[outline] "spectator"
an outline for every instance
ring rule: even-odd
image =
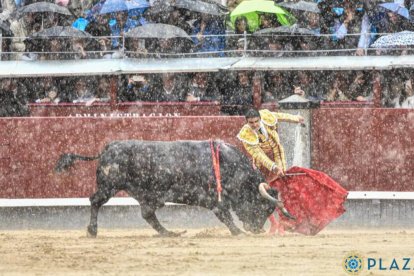
[[[219,100],[219,92],[215,83],[211,79],[210,75],[207,73],[202,72],[198,73],[195,73],[191,79],[189,87],[189,91],[186,97],[186,101],[192,102],[197,101],[215,101]]]
[[[363,102],[364,101],[371,101],[373,97],[372,92],[372,86],[370,86],[369,74],[365,72],[360,71],[358,72],[357,72],[355,77],[349,88],[349,93],[351,100]]]
[[[92,35],[96,37],[101,36],[110,36],[111,34],[111,30],[108,24],[109,19],[109,15],[98,15],[100,16],[92,17],[90,18],[90,22],[86,25],[85,31]]]
[[[84,39],[80,38],[81,39],[73,39],[72,43],[73,59],[77,60],[80,59],[84,59],[88,58],[87,51],[86,53],[85,47],[85,43]]]
[[[263,56],[274,57],[286,57],[291,56],[293,55],[292,51],[294,50],[294,46],[293,46],[291,37],[287,36],[284,36],[282,33],[282,36],[277,36],[279,35],[274,36],[264,37],[259,37],[260,41],[255,42],[256,46],[255,48],[260,50],[264,50],[268,52],[261,55]]]
[[[323,38],[316,36],[309,35],[305,35],[296,38],[297,43],[299,44],[297,48],[304,52],[299,54],[295,52],[295,56],[316,56],[321,55],[320,53],[316,52],[316,50],[320,50],[321,38],[323,42]]]
[[[0,117],[13,116],[28,116],[29,112],[27,105],[27,100],[28,98],[27,91],[14,79],[5,78],[0,80]]]
[[[120,49],[124,48],[119,37],[121,37],[127,32],[131,29],[138,26],[144,25],[148,22],[143,18],[139,20],[135,20],[130,18],[128,12],[116,12],[115,17],[109,21],[109,25],[111,32],[111,36],[115,36],[112,39],[112,47],[115,49]]]
[[[93,93],[90,88],[94,85],[89,84],[89,87],[87,80],[83,77],[79,77],[75,82],[74,91],[75,89],[75,96],[74,94],[75,99],[71,102],[76,103],[86,103],[86,105],[90,105],[91,104],[95,101],[95,97]]]
[[[308,99],[312,101],[321,101],[325,99],[325,92],[324,85],[316,81],[316,79],[312,73],[308,71],[300,71],[294,76],[293,83],[293,93],[299,95]]]
[[[411,31],[413,27],[412,22],[404,17],[388,10],[389,11],[385,11],[380,9],[377,9],[375,14],[372,18],[374,28],[377,33],[386,34],[390,34],[405,31]],[[385,54],[390,55],[398,55],[405,54],[406,50],[401,51],[401,49],[388,49],[386,50],[383,49],[379,50],[375,50],[377,55]]]
[[[336,72],[335,74],[334,72],[334,79],[332,84],[328,92],[326,99],[328,101],[348,101],[352,99],[347,95],[348,86],[347,79],[344,75],[344,74],[340,72]]]
[[[365,10],[365,8],[361,7],[356,3],[352,1],[344,1],[344,13],[343,17],[336,19],[333,28],[333,32],[334,38],[338,43],[338,47],[345,49],[353,49],[357,48],[355,55],[361,56],[365,54],[365,50],[368,48],[371,43],[370,33],[371,31],[371,24],[368,15]],[[359,35],[352,35],[354,34],[361,34]]]
[[[108,102],[110,99],[109,95],[110,93],[110,82],[108,78],[104,76],[100,76],[102,77],[98,77],[98,84],[97,89],[95,94],[96,96],[95,101],[104,102]]]
[[[242,16],[236,18],[234,26],[235,26],[234,35],[228,36],[227,39],[226,44],[226,48],[232,50],[244,50],[244,41],[245,43],[244,36],[245,32],[250,34],[248,27],[248,23],[246,17]],[[248,41],[251,42],[251,40]]]
[[[212,52],[223,51],[225,48],[225,30],[224,21],[219,17],[206,14],[202,14],[194,23],[194,28],[192,32],[193,36],[193,40],[195,45],[195,52]],[[218,55],[222,56],[225,54],[221,53]]]
[[[277,19],[274,14],[264,13],[260,13],[259,16],[259,20],[260,24],[259,25],[259,29],[273,28],[281,26],[281,25],[277,20]]]
[[[68,53],[64,53],[69,51],[68,46],[69,42],[67,38],[53,37],[55,38],[51,38],[48,40],[43,40],[41,41],[46,43],[46,52],[41,54],[39,59],[44,60],[62,60],[69,59],[69,57]]]
[[[253,88],[250,74],[246,71],[242,71],[237,73],[237,77],[233,84],[222,92],[222,112],[229,115],[240,115],[244,113],[249,107],[252,107],[253,101]]]
[[[262,101],[265,102],[279,101],[291,95],[292,93],[290,78],[288,73],[277,71],[271,71],[266,73],[265,77],[265,81],[262,98]]]
[[[413,83],[412,79],[410,79],[405,82],[405,87],[403,96],[401,100],[402,100],[400,107],[403,108],[414,108],[414,96]]]
[[[190,16],[187,10],[174,8],[172,12],[170,12],[167,21],[164,23],[167,24],[176,26],[186,31],[189,35],[192,31],[192,27],[188,22],[189,19],[190,21]],[[164,22],[159,22],[162,23]]]
[[[306,16],[305,17],[304,27],[309,29],[313,31],[316,34],[314,35],[318,35],[321,33],[320,20],[320,16],[318,13],[310,12],[309,12],[302,13]]]
[[[387,107],[397,107],[401,105],[402,101],[402,91],[405,89],[404,84],[406,78],[402,76],[406,75],[400,70],[392,70],[388,71],[383,71],[381,75],[382,91],[382,96],[381,98],[382,106]]]
[[[403,31],[408,30],[409,32],[412,28],[412,23],[406,18],[391,11],[379,8],[377,8],[373,17],[372,15],[372,20],[376,30],[379,33],[394,33]]]
[[[178,102],[185,101],[185,96],[187,92],[187,88],[185,82],[181,76],[173,73],[164,73],[161,77],[161,84],[159,88],[155,89],[154,94],[154,101],[159,102]]]
[[[395,80],[394,81],[390,80],[390,86],[398,81],[399,85],[395,87],[390,87],[392,88],[391,107],[400,108],[414,108],[414,100],[413,83],[411,73],[404,70],[398,70],[394,76]]]
[[[126,53],[127,57],[132,58],[137,58],[146,57],[148,52],[148,51],[145,44],[146,40],[141,38],[129,37],[127,38],[126,39]]]
[[[29,89],[30,97],[30,101],[33,102],[40,102],[41,99],[47,98],[49,93],[53,90],[57,92],[58,91],[57,86],[55,80],[51,77],[45,77],[41,78],[31,79],[26,80],[26,85]],[[57,97],[60,95],[56,95]]]
[[[58,91],[57,87],[52,87],[54,88],[50,90],[46,96],[46,97],[39,99],[36,100],[36,103],[53,103],[58,104],[60,102],[60,98],[58,96]]]
[[[151,88],[150,83],[147,76],[141,75],[130,75],[128,78],[128,83],[127,88],[123,94],[121,96],[121,101],[156,101],[155,97],[154,99],[154,94]]]

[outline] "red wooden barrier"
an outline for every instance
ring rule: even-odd
[[[53,169],[60,155],[69,152],[92,156],[100,152],[107,143],[114,140],[136,139],[141,140],[205,140],[211,138],[218,138],[233,144],[238,144],[236,134],[244,122],[243,117],[170,117],[124,118],[6,118],[0,119],[0,130],[2,134],[0,142],[0,166],[1,170],[0,183],[0,198],[48,198],[89,197],[96,185],[95,180],[96,162],[78,162],[69,171],[59,174],[55,173]]]
[[[136,139],[141,140],[205,140],[210,138],[223,140],[241,147],[236,135],[244,121],[243,117],[226,116],[182,117],[99,118],[58,118],[54,117],[38,118],[0,118],[0,198],[45,198],[88,197],[95,188],[95,178],[96,162],[77,162],[73,168],[62,174],[53,173],[53,169],[60,155],[67,152],[93,156],[100,152],[107,143],[114,140]],[[413,191],[414,169],[414,110],[357,108],[324,108],[312,111],[311,160],[312,168],[326,172],[349,190],[356,191]]]
[[[312,118],[312,148],[311,159],[313,168],[326,172],[349,190],[360,191],[413,191],[414,177],[414,110],[398,109],[340,108],[336,109],[324,109],[314,110]]]

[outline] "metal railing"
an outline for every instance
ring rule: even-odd
[[[199,37],[195,36],[189,36],[185,38],[168,38],[177,41],[181,39],[180,43],[167,46],[176,46],[173,50],[160,47],[156,49],[152,47],[138,48],[131,46],[132,42],[139,40],[147,40],[143,38],[132,38],[124,36],[108,36],[85,38],[51,37],[51,39],[19,37],[0,37],[1,46],[0,55],[2,60],[75,59],[83,59],[147,57],[160,58],[183,57],[209,57],[213,56],[224,57],[244,56],[282,57],[286,56],[290,57],[336,55],[355,55],[358,48],[352,45],[348,47],[345,42],[347,38],[352,38],[362,34],[349,34],[343,39],[334,41],[331,34],[312,35],[308,34],[249,34],[245,33],[241,34],[203,35],[202,39],[213,45],[208,49],[189,41]],[[413,54],[414,45],[398,46],[390,47],[363,48],[363,55],[398,55]],[[45,45],[53,40],[62,41],[62,49],[54,50]],[[313,47],[303,50],[299,45],[301,40],[313,42]],[[111,49],[111,40],[119,40],[119,48]],[[18,43],[24,51],[8,50]],[[99,47],[101,41],[107,41],[106,50]],[[74,49],[74,41],[82,46],[81,51]],[[382,32],[381,34],[364,34],[369,36],[376,35],[388,35]],[[223,39],[217,42],[207,41],[211,39]],[[270,45],[280,47],[277,49],[271,49]]]

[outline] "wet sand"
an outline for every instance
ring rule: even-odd
[[[166,238],[154,237],[154,231],[150,229],[121,229],[117,230],[99,229],[98,237],[94,239],[86,237],[86,231],[69,230],[55,231],[50,230],[0,231],[0,275],[290,275],[346,275],[342,267],[342,262],[347,252],[356,251],[366,257],[383,258],[385,264],[395,258],[414,257],[414,230],[325,230],[316,236],[310,237],[288,233],[284,236],[250,235],[239,237],[232,237],[226,229],[222,228],[189,230],[180,238]],[[406,275],[407,271],[365,271],[359,275]],[[410,264],[414,269],[414,259]]]

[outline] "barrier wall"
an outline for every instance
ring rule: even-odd
[[[313,111],[312,122],[312,148],[311,152],[312,168],[323,171],[327,173],[349,190],[358,191],[414,191],[414,110],[404,109],[338,108],[336,109],[318,109]]]
[[[50,117],[38,118],[0,118],[0,198],[64,198],[89,197],[95,188],[95,179],[96,161],[90,162],[78,161],[69,171],[59,174],[54,173],[53,169],[60,155],[69,152],[92,156],[100,152],[106,143],[115,140],[137,139],[142,140],[194,140],[221,139],[242,148],[236,136],[244,121],[243,117],[218,116],[192,117],[182,117],[97,118]],[[310,154],[310,167],[327,173],[350,191],[413,191],[414,177],[414,110],[401,109],[341,108],[311,110],[310,123],[311,132],[310,143],[303,150],[305,154]],[[284,145],[291,135],[281,126],[280,130]],[[286,155],[291,155],[289,142],[286,146]]]
[[[193,140],[220,139],[233,144],[238,144],[236,134],[244,122],[244,117],[164,117],[130,118],[52,118],[6,118],[0,119],[0,130],[2,134],[0,142],[0,164],[1,168],[0,181],[0,198],[50,198],[89,197],[96,187],[95,181],[96,161],[89,162],[79,161],[68,171],[60,174],[55,173],[53,169],[61,153],[77,153],[83,155],[93,156],[100,152],[106,143],[115,140],[125,140],[129,139],[166,141],[173,140]]]

